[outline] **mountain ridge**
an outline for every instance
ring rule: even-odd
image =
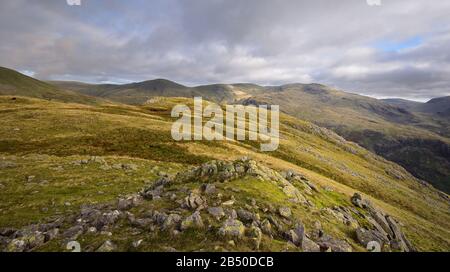
[[[348,93],[320,84],[305,84],[297,83],[278,86],[263,86],[247,83],[202,85],[194,87],[189,87],[164,79],[152,80],[121,85],[108,84],[98,85],[69,82],[53,82],[56,86],[86,95],[107,99],[117,102],[134,105],[140,105],[157,96],[190,98],[201,95],[204,99],[220,103],[263,104],[279,104],[283,112],[331,129],[347,139],[353,141],[374,152],[398,163],[405,167],[416,176],[431,183],[440,189],[450,193],[450,157],[447,151],[450,145],[450,123],[441,113],[420,111],[397,104],[406,101],[385,101],[356,94]],[[434,109],[443,107],[436,107],[434,103],[446,105],[448,98],[438,98],[423,105],[434,105]]]

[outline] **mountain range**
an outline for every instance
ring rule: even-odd
[[[338,90],[319,84],[291,84],[280,86],[261,86],[254,84],[217,84],[192,87],[187,87],[171,81],[162,79],[158,79],[137,83],[121,85],[96,85],[73,82],[48,82],[59,88],[127,104],[136,105],[142,104],[154,96],[175,97],[186,97],[191,98],[199,95],[205,99],[219,103],[264,104],[280,105],[280,110],[285,113],[330,129],[347,139],[355,142],[369,150],[401,165],[415,176],[428,182],[437,188],[446,192],[450,192],[450,122],[448,117],[450,110],[450,97],[435,98],[426,103],[395,99],[381,100],[369,97],[353,94]]]

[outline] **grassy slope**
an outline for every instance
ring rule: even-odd
[[[86,104],[96,104],[104,101],[98,98],[91,97],[74,92],[58,88],[53,85],[46,83],[24,75],[8,68],[0,67],[0,95],[9,95],[26,96],[50,100],[56,100],[66,102],[72,102]]]
[[[173,142],[170,136],[171,123],[170,110],[175,103],[192,103],[184,98],[161,99],[143,106],[106,105],[92,106],[57,102],[21,97],[14,101],[7,97],[0,97],[0,166],[0,181],[2,188],[0,195],[0,226],[20,226],[58,214],[74,211],[83,203],[103,202],[114,199],[119,195],[135,192],[156,176],[159,171],[172,172],[213,159],[232,159],[248,155],[276,169],[295,169],[323,187],[333,188],[334,193],[325,193],[318,199],[313,199],[316,205],[330,206],[349,201],[349,197],[356,191],[362,192],[373,199],[380,206],[402,222],[406,233],[420,250],[450,250],[449,205],[435,190],[420,183],[403,169],[351,143],[347,142],[333,133],[303,121],[283,115],[281,128],[282,136],[280,149],[273,153],[260,153],[256,143],[214,142]],[[72,162],[92,155],[102,156],[110,163],[133,163],[138,165],[138,171],[102,170],[96,165],[74,166]],[[300,216],[312,222],[316,215],[298,209]],[[273,201],[277,201],[270,189],[263,186],[260,190]],[[344,236],[348,230],[334,229],[330,232]],[[32,182],[26,182],[28,176],[35,176]]]
[[[448,98],[442,98],[422,104],[416,103],[412,106],[405,107],[405,101],[393,101],[393,103],[335,90],[319,84],[293,84],[281,86],[265,87],[252,84],[235,84],[229,85],[219,84],[194,87],[187,87],[165,80],[154,80],[145,82],[123,85],[88,85],[71,82],[54,82],[56,85],[86,94],[106,98],[123,103],[139,105],[143,103],[153,96],[186,97],[202,96],[206,99],[217,102],[228,102],[243,101],[248,103],[259,102],[279,105],[284,112],[332,129],[347,139],[358,143],[370,150],[402,165],[417,177],[428,181],[437,188],[446,192],[450,192],[450,126],[445,108],[448,103]],[[439,114],[432,114],[433,110],[445,111]]]
[[[280,105],[282,111],[302,119],[310,121],[333,130],[348,139],[358,143],[366,148],[402,165],[418,177],[428,181],[441,190],[450,192],[450,139],[449,122],[441,118],[423,113],[412,113],[375,99],[334,90],[318,84],[306,85],[293,84],[282,88],[276,87],[266,90],[262,93],[254,95],[250,101]]]

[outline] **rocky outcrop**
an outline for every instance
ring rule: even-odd
[[[266,243],[276,240],[277,243],[284,242],[289,250],[309,252],[349,252],[353,250],[348,239],[354,239],[367,249],[376,242],[384,250],[414,251],[396,221],[356,193],[351,199],[354,207],[345,205],[316,208],[309,199],[320,198],[321,190],[305,177],[292,171],[279,173],[252,160],[245,158],[233,162],[213,161],[172,176],[163,175],[138,193],[120,197],[111,203],[82,206],[78,212],[65,217],[42,224],[29,226],[19,230],[9,228],[0,230],[0,248],[5,251],[30,251],[37,250],[47,242],[56,239],[62,242],[65,246],[69,243],[78,244],[86,234],[104,237],[102,243],[88,246],[82,244],[79,250],[108,252],[122,250],[118,247],[124,242],[114,240],[114,235],[117,228],[128,228],[133,233],[145,235],[169,235],[173,237],[181,234],[194,232],[214,234],[227,246],[234,247],[243,244],[254,250],[265,250]],[[285,202],[268,202],[265,197],[255,199],[256,195],[245,198],[240,189],[227,187],[226,183],[238,178],[245,182],[252,182],[256,179],[265,182],[272,188],[278,188],[278,193],[284,197]],[[323,230],[321,222],[317,219],[309,230],[299,216],[299,207],[321,220],[331,222],[356,233],[353,237],[346,239],[335,237]],[[128,248],[141,249],[145,239],[132,238]],[[165,248],[173,248],[169,241]],[[361,225],[358,220],[367,222]],[[97,164],[102,161],[91,160]]]
[[[364,210],[368,213],[366,219],[371,225],[371,229],[359,228],[356,231],[356,236],[359,243],[365,247],[367,247],[371,242],[375,242],[380,246],[381,250],[389,250],[409,252],[416,251],[415,247],[410,243],[402,231],[393,217],[387,214],[380,209],[375,207],[369,200],[363,199],[361,195],[356,192],[351,198],[351,202],[356,206]]]

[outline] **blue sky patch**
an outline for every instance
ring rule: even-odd
[[[385,52],[394,52],[418,46],[423,43],[423,38],[419,36],[418,36],[407,39],[399,41],[387,40],[382,40],[375,43],[374,46],[375,48]]]

